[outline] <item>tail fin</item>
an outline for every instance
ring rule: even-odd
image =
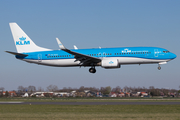
[[[49,49],[43,48],[36,45],[28,36],[16,23],[9,23],[11,30],[14,40],[17,51],[19,53],[33,52],[40,51],[47,51],[51,49]]]

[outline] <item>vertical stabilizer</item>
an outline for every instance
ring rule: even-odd
[[[49,49],[43,48],[36,45],[28,36],[16,23],[9,23],[10,27],[14,40],[16,48],[18,53],[34,52],[39,51],[47,51],[51,49]]]

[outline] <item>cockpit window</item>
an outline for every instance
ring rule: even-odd
[[[169,51],[162,51],[165,53],[169,53]]]

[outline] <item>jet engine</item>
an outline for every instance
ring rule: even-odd
[[[101,67],[108,69],[113,68],[120,68],[120,63],[119,65],[118,59],[103,59],[101,62]]]

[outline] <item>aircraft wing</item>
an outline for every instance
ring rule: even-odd
[[[101,62],[101,59],[94,57],[83,54],[76,52],[70,50],[64,47],[64,46],[57,37],[56,39],[61,50],[62,50],[75,56],[75,60],[76,58],[75,62],[78,61],[80,61],[80,65],[91,65],[89,64],[93,63],[91,64]]]

